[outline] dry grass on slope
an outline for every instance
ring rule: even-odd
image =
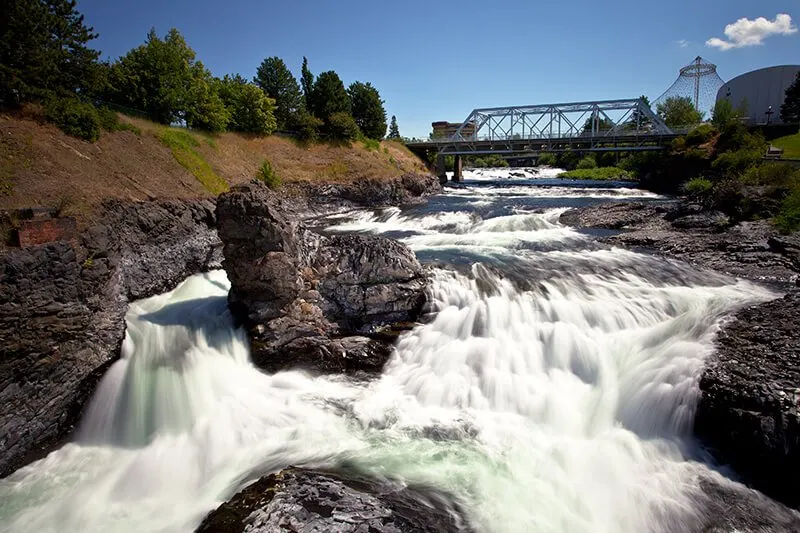
[[[93,144],[66,135],[56,128],[29,116],[0,114],[0,209],[14,209],[28,207],[51,207],[68,203],[71,213],[79,216],[90,213],[93,207],[106,198],[141,200],[156,198],[192,198],[213,196],[233,185],[251,180],[263,162],[267,159],[285,183],[316,181],[342,182],[367,178],[390,178],[406,172],[426,172],[423,163],[402,145],[394,142],[368,143],[355,142],[350,146],[333,146],[326,144],[303,146],[294,140],[275,136],[262,138],[230,133],[212,136],[179,128],[168,128],[142,119],[120,116],[121,120],[137,127],[140,134],[130,131],[104,132],[99,141]]]

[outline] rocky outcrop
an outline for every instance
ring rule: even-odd
[[[385,343],[370,336],[384,325],[415,320],[424,302],[423,290],[426,284],[423,269],[412,252],[396,241],[378,237],[348,236],[326,237],[311,232],[295,217],[287,216],[285,202],[257,182],[237,187],[220,197],[217,206],[220,236],[224,244],[224,265],[232,285],[229,300],[232,312],[247,328],[251,341],[251,355],[256,364],[271,371],[294,366],[320,371],[380,370],[389,351]]]
[[[442,186],[436,176],[429,174],[406,173],[395,178],[385,179],[366,178],[344,183],[328,183],[320,184],[312,183],[291,185],[287,190],[288,194],[307,200],[312,211],[317,206],[324,206],[328,208],[338,205],[354,205],[372,207],[409,204],[421,201],[424,197],[442,192]]]
[[[800,269],[800,248],[796,239],[779,235],[768,221],[741,222],[730,227],[728,218],[719,212],[703,210],[700,206],[674,201],[662,202],[632,202],[605,204],[569,210],[561,216],[562,223],[587,228],[597,228],[621,230],[618,234],[605,237],[601,240],[610,245],[645,248],[702,267],[754,280],[786,283],[798,281]]]
[[[371,532],[376,533],[429,533],[464,532],[469,530],[458,510],[441,494],[434,491],[343,475],[290,468],[279,473],[262,478],[210,513],[196,531],[200,533],[264,533],[276,531],[325,531],[347,533]]]
[[[7,249],[0,256],[0,417],[0,475],[4,475],[48,450],[70,432],[79,417],[82,406],[94,391],[94,386],[109,364],[118,357],[125,329],[124,317],[129,300],[139,299],[169,290],[186,277],[221,266],[221,245],[215,231],[214,204],[210,201],[129,203],[116,201],[105,204],[95,223],[82,234],[80,243],[57,242],[23,249]]]
[[[748,484],[792,506],[800,506],[800,451],[800,337],[798,333],[798,319],[800,315],[800,291],[794,291],[782,298],[742,310],[718,335],[716,353],[707,364],[700,383],[702,393],[695,420],[695,432],[710,448],[720,462],[730,464]]]

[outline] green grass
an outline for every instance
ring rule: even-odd
[[[626,171],[617,167],[600,167],[598,168],[576,169],[559,174],[558,178],[582,180],[628,180],[632,178]]]
[[[771,144],[784,150],[783,157],[793,159],[800,159],[800,133],[782,137],[772,140]]]
[[[217,175],[211,167],[196,150],[201,144],[194,135],[185,129],[166,127],[159,130],[156,135],[161,142],[171,150],[176,161],[193,174],[198,181],[212,194],[216,195],[229,190],[229,186],[221,177]]]

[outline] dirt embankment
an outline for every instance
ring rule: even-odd
[[[262,163],[267,159],[284,183],[312,182],[333,183],[356,182],[365,178],[388,179],[407,173],[427,173],[423,163],[399,143],[385,141],[372,147],[358,141],[349,146],[334,146],[323,144],[304,146],[292,139],[275,136],[260,138],[234,133],[225,133],[213,136],[182,130],[193,138],[190,157],[183,159],[161,139],[165,127],[145,120],[122,116],[121,121],[134,126],[138,131],[104,132],[98,142],[91,143],[68,136],[52,125],[37,120],[35,114],[0,114],[0,210],[34,207],[66,207],[67,213],[81,218],[91,213],[105,199],[141,200],[171,198],[202,198],[214,196],[196,176],[198,163],[232,186],[253,179]]]

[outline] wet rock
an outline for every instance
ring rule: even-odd
[[[666,256],[676,258],[697,266],[745,278],[763,281],[790,283],[797,279],[800,268],[795,240],[779,236],[768,221],[741,222],[731,227],[723,215],[715,211],[704,211],[700,205],[672,202],[627,202],[599,205],[569,210],[560,218],[562,223],[589,228],[602,228],[623,230],[617,234],[603,238],[602,242],[615,246],[648,248]]]
[[[424,302],[425,274],[414,254],[400,243],[389,239],[355,235],[326,237],[313,233],[298,219],[287,214],[285,201],[257,182],[237,187],[220,197],[217,208],[220,237],[224,243],[225,267],[232,285],[229,300],[232,311],[250,333],[253,361],[264,368],[272,370],[297,366],[317,371],[359,370],[358,361],[364,361],[364,369],[379,369],[376,359],[379,355],[388,357],[388,351],[375,346],[340,339],[368,334],[389,323],[416,320]]]
[[[118,357],[125,329],[124,317],[128,301],[154,295],[171,289],[189,275],[221,267],[221,246],[214,227],[214,204],[208,201],[188,202],[152,202],[134,203],[115,201],[104,205],[94,224],[81,235],[81,245],[59,242],[21,249],[6,249],[0,256],[0,443],[0,475],[6,475],[21,465],[42,455],[73,429],[82,409],[108,365]]]
[[[197,533],[254,533],[280,531],[326,531],[346,533],[428,533],[462,532],[469,530],[459,512],[444,495],[435,491],[343,475],[291,468],[258,480],[210,513],[197,529]]]
[[[700,486],[703,492],[703,496],[700,501],[702,508],[700,523],[694,530],[705,533],[728,533],[751,532],[788,533],[800,532],[800,513],[764,496],[758,492],[747,488],[740,484],[732,482],[715,474],[700,480]]]
[[[436,176],[428,174],[407,173],[392,179],[381,179],[365,178],[350,183],[300,184],[294,184],[287,189],[289,194],[288,198],[293,198],[302,202],[308,201],[307,211],[315,211],[321,207],[329,209],[335,206],[361,206],[374,207],[403,205],[421,201],[427,196],[440,193],[442,189],[442,185]]]
[[[695,431],[720,462],[730,464],[747,484],[793,507],[800,505],[800,453],[800,336],[800,291],[795,290],[782,298],[743,310],[720,333],[717,340],[717,350],[708,363],[700,382],[702,394],[695,419]]]

